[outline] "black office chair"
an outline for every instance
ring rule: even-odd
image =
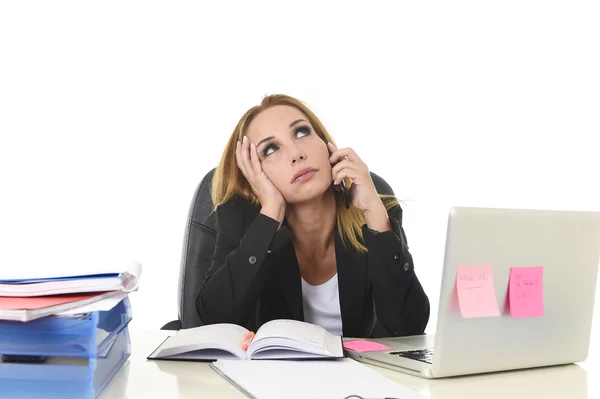
[[[212,211],[213,205],[210,192],[215,169],[210,171],[200,182],[192,199],[187,219],[187,224],[184,237],[181,263],[180,268],[178,294],[179,298],[178,311],[178,319],[165,324],[161,329],[166,330],[176,330],[204,325],[200,318],[196,306],[196,301],[210,264],[216,240],[217,230],[215,215]],[[391,194],[392,190],[387,182],[371,171],[371,176],[377,190],[381,194]]]
[[[196,300],[209,267],[215,244],[217,231],[215,215],[212,211],[213,205],[210,192],[215,169],[212,169],[200,182],[195,192],[189,209],[183,243],[182,256],[180,267],[178,294],[178,319],[163,325],[162,330],[177,330],[183,328],[189,328],[203,325],[196,308]]]

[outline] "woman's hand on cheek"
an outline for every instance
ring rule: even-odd
[[[282,222],[285,214],[285,200],[281,193],[270,180],[263,171],[259,156],[254,143],[251,144],[249,139],[245,135],[242,142],[238,141],[236,147],[236,158],[237,164],[260,202],[262,207],[262,213],[278,221]]]
[[[337,149],[333,144],[328,143],[329,150],[331,151],[330,162],[334,165],[332,169],[332,177],[335,185],[340,184],[343,178],[349,178],[352,182],[349,192],[351,204],[363,212],[381,208],[382,204],[370,174],[368,167],[360,158],[352,148]]]

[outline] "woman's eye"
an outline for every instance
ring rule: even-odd
[[[302,133],[302,137],[306,136],[310,134],[310,128],[307,126],[300,126],[302,127],[298,127],[295,132],[297,136]]]
[[[272,145],[268,145],[263,151],[263,156],[267,156],[274,152],[275,152],[276,148],[277,149],[275,145],[271,144]]]

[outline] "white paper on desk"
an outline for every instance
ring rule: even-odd
[[[351,395],[357,395],[367,398],[423,399],[425,397],[419,393],[395,382],[366,366],[348,358],[329,360],[302,360],[296,361],[284,360],[219,360],[213,363],[211,367],[250,397],[258,399],[304,399],[308,398],[323,399],[341,399]]]
[[[67,316],[98,311],[105,311],[110,310],[120,302],[124,298],[128,295],[128,293],[124,293],[114,297],[110,297],[88,305],[66,311],[57,314],[60,316]]]

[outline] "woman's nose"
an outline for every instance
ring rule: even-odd
[[[306,159],[306,155],[304,151],[303,151],[299,148],[295,146],[293,149],[292,164],[295,164],[297,161]]]

